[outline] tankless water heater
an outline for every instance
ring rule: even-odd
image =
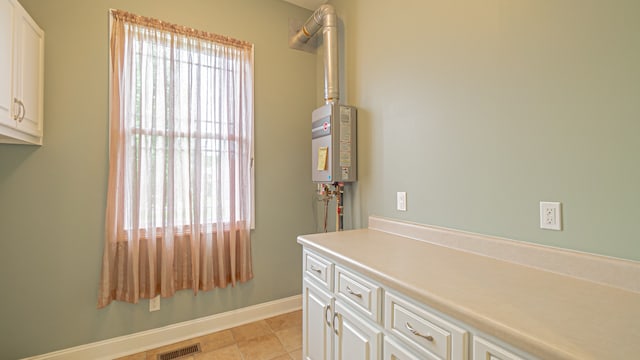
[[[356,153],[356,130],[357,112],[355,107],[330,103],[313,111],[312,116],[312,181],[319,183],[352,182],[356,181],[357,158]]]

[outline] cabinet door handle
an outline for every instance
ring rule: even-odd
[[[327,316],[331,308],[331,306],[330,305],[326,305],[324,309],[324,317],[325,322],[330,329],[332,327],[331,318],[330,316]]]
[[[14,104],[17,105],[17,114],[16,112],[13,116],[13,119],[19,122],[21,122],[24,116],[23,117],[24,106],[22,102],[16,98],[14,98]]]
[[[350,295],[352,295],[358,297],[358,298],[362,298],[362,294],[360,293],[355,292],[348,286],[347,285],[346,290]]]
[[[424,338],[425,339],[430,342],[433,342],[434,340],[433,336],[429,335],[430,334],[425,335],[419,332],[413,328],[409,322],[407,322],[406,321],[405,326],[413,335]]]
[[[23,121],[26,114],[26,109],[22,101],[19,101],[20,106],[22,110],[22,114],[19,119],[18,121],[21,122]]]
[[[338,328],[341,326],[341,316],[340,314],[336,312],[333,317],[333,327],[335,335],[340,336]]]
[[[14,98],[13,105],[14,103],[14,107],[12,111],[12,116],[13,120],[17,120],[19,116],[20,112],[20,108],[19,106],[17,108],[17,114],[15,109],[16,105],[18,105],[19,105],[19,101],[17,98]]]
[[[316,273],[321,274],[322,272],[322,270],[317,268],[313,265],[311,265],[310,268],[313,271],[318,272]]]

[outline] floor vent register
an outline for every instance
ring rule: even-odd
[[[178,359],[190,355],[201,352],[201,347],[199,342],[197,344],[186,346],[182,348],[174,350],[164,353],[158,355],[157,360],[169,360]]]

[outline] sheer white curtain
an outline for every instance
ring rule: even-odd
[[[98,307],[103,307],[116,300],[136,303],[141,298],[166,297],[181,289],[206,290],[252,279],[250,231],[252,213],[253,85],[253,44],[119,11],[111,10],[110,72],[111,86],[109,178],[106,218],[106,233]]]

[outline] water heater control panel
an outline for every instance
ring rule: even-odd
[[[312,116],[312,181],[319,183],[352,182],[357,180],[356,131],[357,112],[355,107],[329,103],[313,111]]]

